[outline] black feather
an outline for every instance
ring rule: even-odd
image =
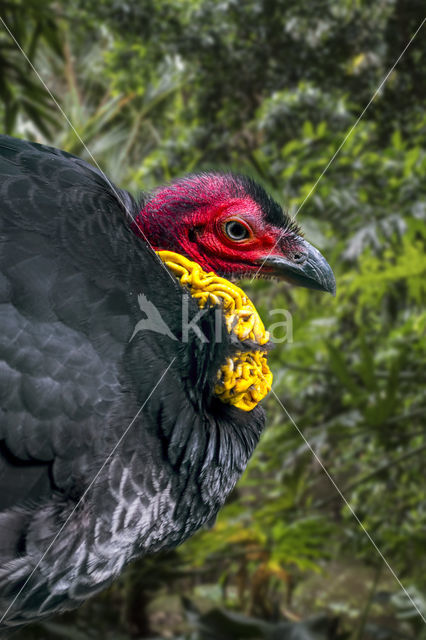
[[[174,335],[180,337],[182,296],[186,294],[148,245],[134,234],[130,224],[140,210],[129,194],[113,186],[100,170],[60,150],[1,136],[0,147],[0,612],[8,610],[2,627],[19,625],[50,613],[75,606],[110,582],[133,557],[179,544],[207,521],[212,521],[243,470],[263,430],[264,417],[261,407],[247,413],[218,402],[211,393],[217,370],[236,347],[224,329],[222,343],[214,343],[214,309],[207,310],[199,325],[209,341],[203,343],[191,332],[187,344],[152,331],[141,331],[130,340],[141,314],[137,297],[141,292],[156,307]],[[200,311],[192,297],[189,301],[189,320]],[[26,586],[12,606],[13,600],[26,580]]]

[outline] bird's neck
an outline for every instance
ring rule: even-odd
[[[146,203],[135,219],[135,223],[133,228],[136,233],[151,245],[154,250],[170,250],[178,252],[182,250],[180,239],[182,239],[182,225],[173,215],[169,215],[168,211],[161,210],[156,198]]]
[[[133,229],[136,234],[143,239],[156,251],[172,251],[178,254],[182,255],[199,264],[201,268],[208,271],[212,270],[203,254],[195,242],[192,242],[188,236],[188,226],[185,219],[179,218],[163,211],[159,211],[158,207],[148,202],[135,219]]]

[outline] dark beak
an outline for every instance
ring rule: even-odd
[[[294,285],[327,292],[331,293],[334,296],[336,292],[336,284],[333,272],[329,264],[318,250],[306,241],[301,238],[297,245],[297,249],[287,256],[271,255],[262,261],[262,267],[267,267],[267,272]]]

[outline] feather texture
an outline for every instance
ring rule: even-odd
[[[187,295],[147,244],[132,231],[132,220],[141,209],[128,193],[117,188],[98,170],[81,160],[53,148],[0,136],[0,616],[8,609],[3,628],[76,606],[109,583],[133,557],[177,545],[214,517],[245,467],[263,429],[264,413],[259,406],[249,413],[222,404],[212,395],[216,372],[237,346],[224,329],[222,343],[215,342],[215,309],[208,309],[198,324],[208,340],[203,342],[191,331],[187,343],[150,330],[133,332],[142,315],[137,296],[143,295],[154,306],[175,337],[182,337],[182,297]],[[200,311],[191,297],[187,303],[189,321]]]

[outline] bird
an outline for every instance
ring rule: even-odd
[[[247,464],[265,427],[265,412],[259,402],[272,386],[267,360],[270,338],[252,302],[236,284],[243,277],[275,277],[303,287],[335,293],[334,272],[320,252],[304,239],[297,224],[253,178],[230,172],[213,171],[187,175],[136,197],[114,185],[98,167],[54,147],[0,135],[0,629],[4,631],[77,606],[110,584],[134,558],[178,546],[201,527],[210,526]]]

